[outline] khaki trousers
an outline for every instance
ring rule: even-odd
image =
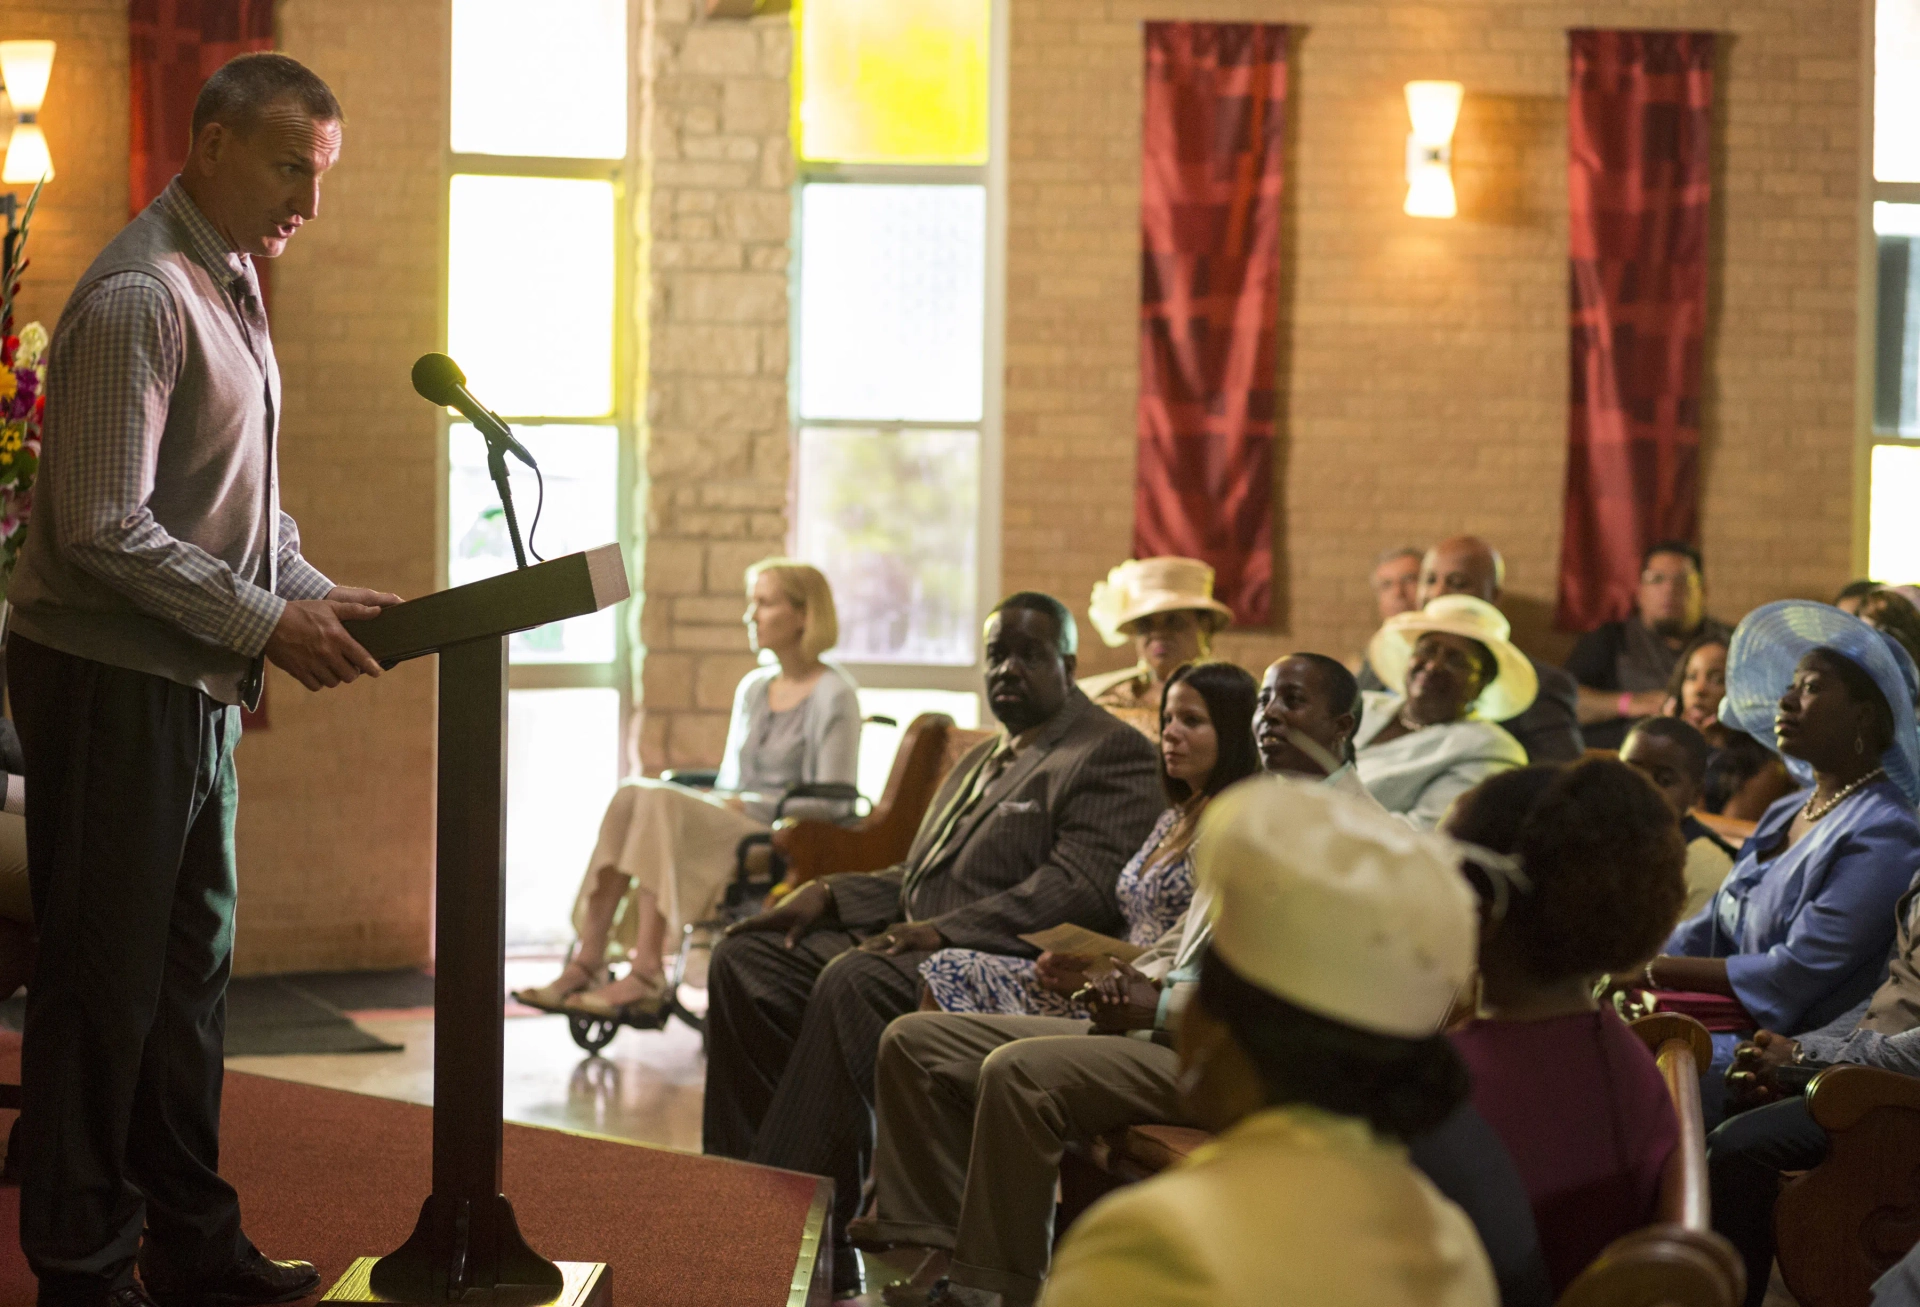
[[[1188,1123],[1175,1095],[1175,1052],[1146,1040],[1087,1034],[1088,1022],[1066,1019],[923,1012],[895,1019],[881,1040],[876,1076],[875,1235],[882,1239],[951,1250],[950,1278],[955,1284],[1000,1293],[1009,1307],[1026,1307],[1037,1295],[1052,1254],[1055,1185],[1064,1146],[1131,1123]]]

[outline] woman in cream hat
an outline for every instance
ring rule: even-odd
[[[1212,597],[1214,570],[1199,560],[1168,556],[1126,561],[1112,569],[1105,580],[1095,584],[1089,603],[1089,618],[1108,646],[1119,647],[1132,639],[1138,656],[1135,667],[1082,679],[1078,686],[1094,701],[1157,740],[1162,693],[1169,677],[1180,666],[1209,657],[1211,636],[1231,623],[1231,610]]]
[[[1509,639],[1509,623],[1496,607],[1476,597],[1454,594],[1434,598],[1420,611],[1400,614],[1384,623],[1369,645],[1368,660],[1388,690],[1364,694],[1362,720],[1354,739],[1359,777],[1382,806],[1423,828],[1433,829],[1456,797],[1490,775],[1527,763],[1525,748],[1497,723],[1518,715],[1531,705],[1539,686],[1531,662]]]
[[[1040,1307],[1269,1307],[1490,1307],[1500,1300],[1486,1254],[1468,1218],[1412,1167],[1404,1144],[1444,1121],[1469,1094],[1468,1075],[1441,1028],[1472,972],[1476,932],[1475,902],[1451,844],[1408,828],[1347,796],[1277,778],[1246,781],[1216,799],[1203,820],[1195,857],[1202,882],[1216,898],[1214,933],[1195,995],[1178,1024],[1179,1094],[1188,1117],[1217,1136],[1180,1166],[1106,1197],[1075,1224],[1060,1246]]]

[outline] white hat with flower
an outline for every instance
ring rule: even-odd
[[[1129,638],[1128,625],[1143,618],[1165,612],[1195,611],[1212,632],[1231,624],[1232,610],[1213,598],[1214,568],[1199,560],[1174,556],[1129,560],[1111,569],[1106,579],[1094,585],[1089,603],[1089,618],[1108,646],[1119,647]]]

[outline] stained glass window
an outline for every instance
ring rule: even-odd
[[[502,415],[598,416],[612,413],[614,399],[615,195],[610,181],[456,174],[450,182],[448,352],[467,372],[469,389],[484,404]]]
[[[982,412],[985,281],[985,190],[977,185],[815,184],[802,187],[799,334],[800,406],[802,419],[958,422],[978,421]]]
[[[983,164],[988,156],[989,0],[806,0],[795,8],[798,33],[796,130],[800,155],[804,160],[886,164]]]
[[[552,157],[621,158],[627,153],[627,25],[625,0],[462,0],[453,0],[452,15],[451,106],[450,141],[455,153]]]

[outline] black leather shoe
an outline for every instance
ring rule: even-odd
[[[148,1292],[155,1307],[256,1307],[293,1301],[311,1294],[320,1284],[319,1273],[313,1265],[304,1261],[274,1261],[255,1250],[225,1274],[209,1282],[187,1287],[158,1285],[149,1287]]]
[[[864,1290],[864,1278],[859,1254],[853,1247],[843,1245],[833,1248],[832,1279],[832,1294],[835,1301],[858,1297]]]

